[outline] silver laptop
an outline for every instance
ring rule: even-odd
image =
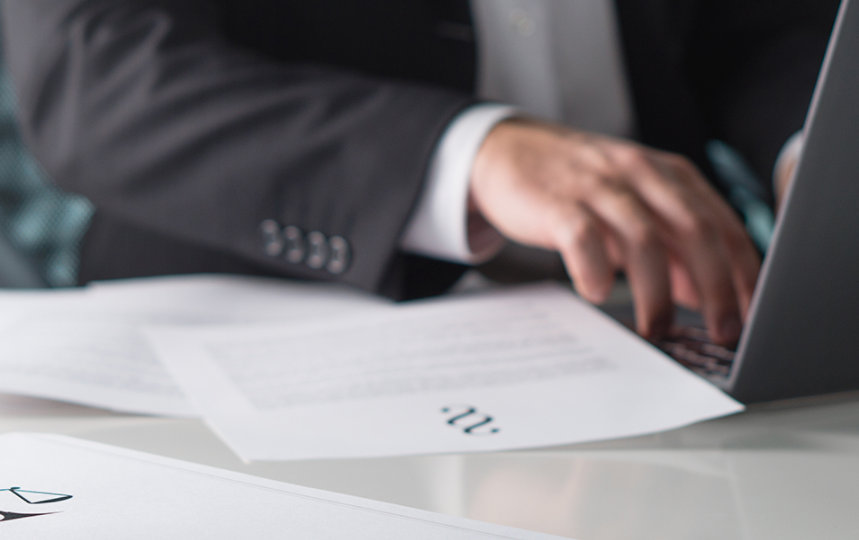
[[[748,318],[735,355],[711,344],[702,344],[690,364],[738,400],[748,403],[855,390],[859,390],[859,61],[859,6],[851,6],[851,0],[843,0],[805,124],[805,146],[777,224],[773,240],[765,260]],[[666,342],[659,345],[671,354],[676,344]]]

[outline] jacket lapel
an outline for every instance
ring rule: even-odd
[[[622,37],[622,45],[637,118],[638,137],[645,143],[662,149],[683,153],[691,157],[702,168],[708,168],[704,147],[707,135],[704,121],[689,82],[686,78],[684,65],[688,61],[686,45],[688,36],[692,31],[697,2],[689,0],[616,0],[617,13]]]

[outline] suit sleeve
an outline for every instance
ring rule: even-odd
[[[240,258],[282,276],[339,281],[396,296],[389,286],[403,260],[396,247],[412,208],[420,195],[428,161],[443,129],[473,99],[449,90],[373,78],[335,68],[275,62],[227,42],[220,30],[218,3],[199,0],[5,0],[3,12],[10,67],[17,88],[23,130],[35,154],[62,188],[88,197],[103,214],[152,233]],[[326,264],[333,249],[340,264]],[[294,234],[278,245],[284,230]]]
[[[794,0],[778,1],[710,0],[700,3],[689,51],[690,72],[698,95],[713,129],[713,134],[741,151],[768,189],[776,158],[783,146],[794,133],[801,129],[833,24],[838,4],[837,0]]]

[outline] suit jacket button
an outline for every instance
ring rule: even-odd
[[[307,238],[308,249],[307,258],[304,264],[313,269],[319,269],[324,267],[328,261],[329,253],[329,249],[328,240],[325,235],[317,231],[308,233]]]
[[[347,270],[351,262],[351,250],[349,244],[346,239],[340,236],[333,236],[329,240],[330,255],[326,269],[329,273],[337,275],[342,274]]]
[[[281,227],[275,220],[267,219],[260,224],[260,231],[263,242],[263,248],[266,254],[273,257],[279,256],[283,253],[284,247],[284,242]]]
[[[287,226],[283,232],[283,237],[285,248],[284,258],[289,262],[296,264],[300,263],[304,260],[306,253],[306,243],[303,232],[297,227],[293,226]]]

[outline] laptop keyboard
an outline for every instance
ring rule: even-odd
[[[708,378],[724,378],[729,375],[735,354],[733,350],[714,343],[709,338],[704,328],[691,326],[679,326],[672,329],[668,337],[654,342],[657,347],[686,367],[695,372]]]

